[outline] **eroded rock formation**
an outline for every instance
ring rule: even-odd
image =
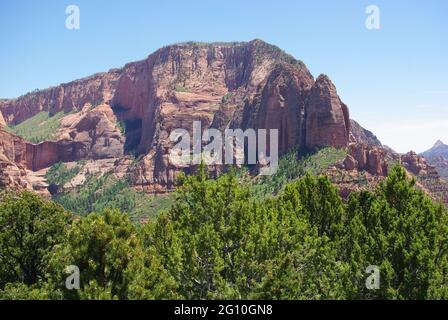
[[[0,110],[6,123],[13,126],[45,110],[52,114],[65,111],[54,140],[35,145],[26,144],[28,150],[24,168],[36,171],[60,161],[67,162],[85,159],[118,159],[127,154],[138,155],[138,162],[128,169],[135,187],[150,191],[161,191],[171,188],[179,172],[190,168],[176,166],[169,161],[168,152],[172,144],[165,133],[180,127],[191,132],[193,121],[200,120],[203,130],[211,127],[221,129],[228,128],[279,129],[279,154],[295,146],[318,147],[326,146],[347,147],[350,137],[350,122],[348,108],[340,99],[334,85],[327,76],[321,75],[316,81],[303,63],[286,54],[276,47],[259,40],[246,43],[223,43],[205,44],[189,43],[169,46],[158,50],[144,60],[127,64],[123,67],[48,89],[32,92],[16,99],[0,101]],[[367,163],[378,171],[382,170],[381,164],[375,162],[375,155],[371,155]],[[359,129],[353,135],[359,136]]]
[[[350,122],[348,110],[347,106],[342,103],[336,91],[335,87],[328,77],[324,75],[320,75],[314,84],[308,97],[306,112],[306,146],[310,147],[321,146],[329,146],[342,147],[346,146],[349,140]]]
[[[359,123],[352,119],[350,121],[350,142],[381,146],[382,145],[378,138],[370,131],[363,128]]]
[[[386,156],[387,152],[384,148],[373,145],[359,144],[350,144],[349,151],[347,156],[343,163],[345,170],[352,171],[350,170],[366,171],[373,175],[378,176],[387,176],[387,167]]]
[[[25,189],[32,190],[32,186],[27,176],[26,170],[28,166],[28,151],[29,153],[28,145],[25,140],[9,133],[0,127],[0,187],[9,187],[13,189]]]

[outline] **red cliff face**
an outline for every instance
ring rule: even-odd
[[[383,148],[379,146],[374,145],[358,144],[352,144],[349,148],[349,152],[346,158],[343,163],[344,169],[350,171],[354,170],[361,171],[366,171],[371,174],[375,176],[387,176],[388,169],[387,160],[387,151]]]
[[[350,124],[348,109],[341,101],[333,84],[327,76],[321,74],[314,84],[308,97],[306,112],[306,144],[308,147],[323,146],[329,146],[342,147],[347,145],[349,140]]]
[[[29,164],[29,144],[21,138],[11,134],[0,127],[0,187],[9,187],[15,189],[25,189],[32,190],[32,186],[27,176],[26,170]]]
[[[411,151],[401,156],[401,164],[409,171],[415,175],[418,175],[427,172],[429,167],[430,167],[427,163],[425,158],[423,156],[417,155],[415,152]]]
[[[0,128],[2,128],[6,127],[6,122],[3,117],[2,113],[0,111]]]
[[[306,129],[305,124],[306,120],[305,115],[307,95],[314,82],[313,78],[305,68],[295,65],[279,64],[270,72],[262,89],[254,97],[251,103],[247,103],[243,110],[242,115],[234,114],[234,127],[262,129],[279,129],[279,153],[282,154],[286,152],[291,148],[298,145],[304,145]]]
[[[365,129],[358,123],[354,120],[350,118],[350,142],[352,143],[356,143],[373,145],[382,146],[382,144],[378,138],[370,131]]]
[[[71,112],[63,118],[55,139],[30,148],[27,168],[37,170],[59,161],[73,161],[84,159],[121,158],[126,152],[141,155],[140,162],[128,170],[136,186],[150,190],[157,190],[171,187],[178,172],[185,169],[177,167],[168,160],[168,151],[172,144],[163,133],[178,128],[183,128],[191,132],[193,120],[201,120],[203,131],[209,127],[222,129],[227,128],[279,129],[279,152],[284,153],[293,146],[319,147],[323,146],[346,147],[349,140],[350,123],[348,110],[337,95],[336,88],[326,76],[321,76],[315,81],[305,65],[273,46],[257,39],[248,43],[202,44],[189,43],[165,47],[152,54],[145,60],[128,64],[122,68],[45,90],[34,92],[13,100],[0,101],[0,110],[7,124],[17,124],[44,110],[53,113],[61,111]],[[124,136],[118,128],[120,122],[125,129]]]
[[[16,99],[6,100],[0,101],[0,110],[7,123],[15,125],[33,116],[41,111],[48,111],[51,113],[56,113],[60,111],[70,111],[74,109],[81,109],[86,103],[96,104],[110,101],[114,94],[117,80],[120,74],[120,70],[113,70],[107,73],[101,73],[65,84],[43,90],[38,90],[24,95]]]

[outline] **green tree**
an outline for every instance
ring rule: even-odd
[[[74,265],[80,269],[80,290],[64,290],[66,298],[75,299],[160,299],[177,297],[174,292],[175,284],[156,255],[152,247],[143,247],[142,242],[142,236],[138,227],[130,221],[129,217],[117,210],[105,210],[102,214],[93,213],[76,221],[70,231],[67,244],[60,247],[55,256],[53,263],[59,271],[59,279],[53,282],[63,284],[66,276],[63,272],[65,266]]]
[[[350,261],[353,271],[356,275],[352,289],[352,298],[413,299],[425,299],[433,297],[446,297],[447,253],[448,228],[446,209],[435,203],[421,191],[415,188],[415,180],[407,178],[405,170],[397,166],[392,169],[387,179],[380,184],[375,193],[363,192],[359,194],[353,194],[350,198],[348,206],[349,223],[344,246],[346,259]],[[365,289],[363,273],[368,265],[376,265],[380,267],[380,289],[375,291]]]
[[[208,179],[205,169],[202,165],[197,176],[184,177],[178,190],[176,202],[168,213],[160,216],[154,228],[154,245],[159,255],[179,285],[179,291],[186,299],[243,298],[283,299],[330,298],[338,298],[343,297],[341,274],[346,266],[336,261],[337,253],[336,247],[325,233],[337,232],[328,227],[333,220],[323,224],[318,218],[310,222],[309,208],[319,205],[308,201],[307,206],[303,206],[299,191],[306,187],[302,184],[310,184],[310,188],[317,186],[316,192],[331,191],[326,199],[324,195],[315,199],[316,203],[325,199],[324,208],[334,212],[335,220],[344,215],[343,207],[339,198],[334,198],[335,191],[323,180],[314,180],[309,177],[286,189],[285,196],[260,203],[251,198],[249,189],[239,183],[234,174],[230,173],[215,180]]]
[[[60,250],[60,260],[65,262],[59,265],[75,265],[80,269],[81,290],[69,291],[73,298],[92,299],[90,298],[109,299],[116,298],[125,299],[127,295],[128,285],[131,280],[125,270],[134,259],[139,259],[141,248],[135,225],[133,225],[127,216],[116,210],[105,210],[103,214],[93,213],[75,222],[68,236],[68,245]]]
[[[28,192],[23,192],[17,195],[7,194],[1,198],[0,207],[0,290],[8,283],[20,282],[27,286],[32,286],[46,281],[49,277],[49,264],[54,248],[67,238],[67,233],[72,217],[60,206],[50,201],[46,201],[36,194]]]
[[[285,191],[278,201],[291,202],[292,208],[297,214],[302,215],[309,221],[312,227],[316,227],[319,236],[327,235],[331,240],[336,240],[341,233],[345,219],[345,208],[336,188],[331,183],[327,177],[323,176],[316,178],[307,173],[304,177],[287,186]]]
[[[177,200],[167,216],[163,216],[159,219],[155,228],[156,232],[163,235],[163,241],[156,241],[155,245],[158,253],[164,259],[180,286],[179,291],[185,298],[194,299],[239,297],[239,289],[235,279],[241,275],[235,261],[242,253],[244,242],[248,240],[247,233],[251,226],[251,213],[249,209],[249,192],[247,188],[239,188],[237,179],[234,174],[228,174],[214,181],[207,178],[204,166],[201,166],[198,175],[184,178],[178,191]],[[180,261],[176,264],[171,255]]]
[[[126,271],[127,277],[130,278],[128,298],[133,299],[145,300],[150,299],[177,299],[182,297],[178,291],[179,284],[173,276],[168,271],[168,267],[179,263],[178,256],[175,251],[169,249],[174,247],[170,244],[172,235],[166,234],[160,234],[156,228],[155,223],[150,222],[138,231],[142,242],[143,249],[140,252],[139,256],[132,260]],[[166,256],[160,256],[156,249],[156,243],[161,243],[166,242]],[[159,221],[162,221],[162,217]]]
[[[6,284],[4,289],[0,291],[0,300],[40,300],[59,299],[63,298],[61,291],[55,291],[51,286],[45,285],[39,286],[35,285],[31,286],[28,286],[21,282],[14,283],[10,283]]]
[[[262,209],[265,213],[258,217],[260,232],[256,239],[267,239],[266,244],[255,239],[257,248],[263,252],[266,259],[262,264],[264,276],[261,282],[261,286],[255,293],[254,297],[266,299],[338,299],[346,297],[344,287],[348,268],[347,264],[338,260],[338,250],[337,241],[345,212],[344,207],[335,189],[329,182],[327,178],[316,178],[306,175],[305,177],[289,184],[278,198],[264,204]]]

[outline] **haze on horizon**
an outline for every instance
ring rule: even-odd
[[[427,150],[438,140],[448,141],[448,120],[445,116],[448,106],[448,64],[446,60],[448,53],[448,2],[443,0],[423,1],[376,1],[350,0],[340,4],[330,0],[308,1],[280,0],[273,3],[266,1],[227,1],[225,5],[202,0],[193,2],[175,1],[157,4],[141,0],[130,2],[86,1],[38,1],[25,0],[18,2],[1,2],[0,7],[0,35],[3,43],[0,55],[0,98],[16,97],[37,88],[42,89],[121,66],[129,62],[142,59],[157,49],[169,44],[194,40],[211,42],[218,41],[248,41],[257,38],[276,45],[304,62],[316,78],[321,73],[327,74],[335,84],[342,99],[349,107],[352,118],[376,134],[382,142],[399,152],[413,150],[420,152]],[[80,7],[80,30],[69,30],[65,28],[66,7],[72,3]],[[372,3],[380,9],[380,30],[369,30],[365,27],[366,9]]]

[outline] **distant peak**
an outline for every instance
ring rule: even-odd
[[[446,145],[440,140],[436,140],[438,141],[434,144],[433,148],[437,148],[438,147]]]
[[[329,77],[325,74],[320,74],[317,78],[315,82],[315,86],[316,85],[319,87],[328,87],[336,89],[333,83]]]
[[[316,82],[331,82],[330,78],[325,74],[320,74],[316,80]]]
[[[257,44],[268,44],[268,43],[261,39],[257,38],[252,40],[248,43]]]

